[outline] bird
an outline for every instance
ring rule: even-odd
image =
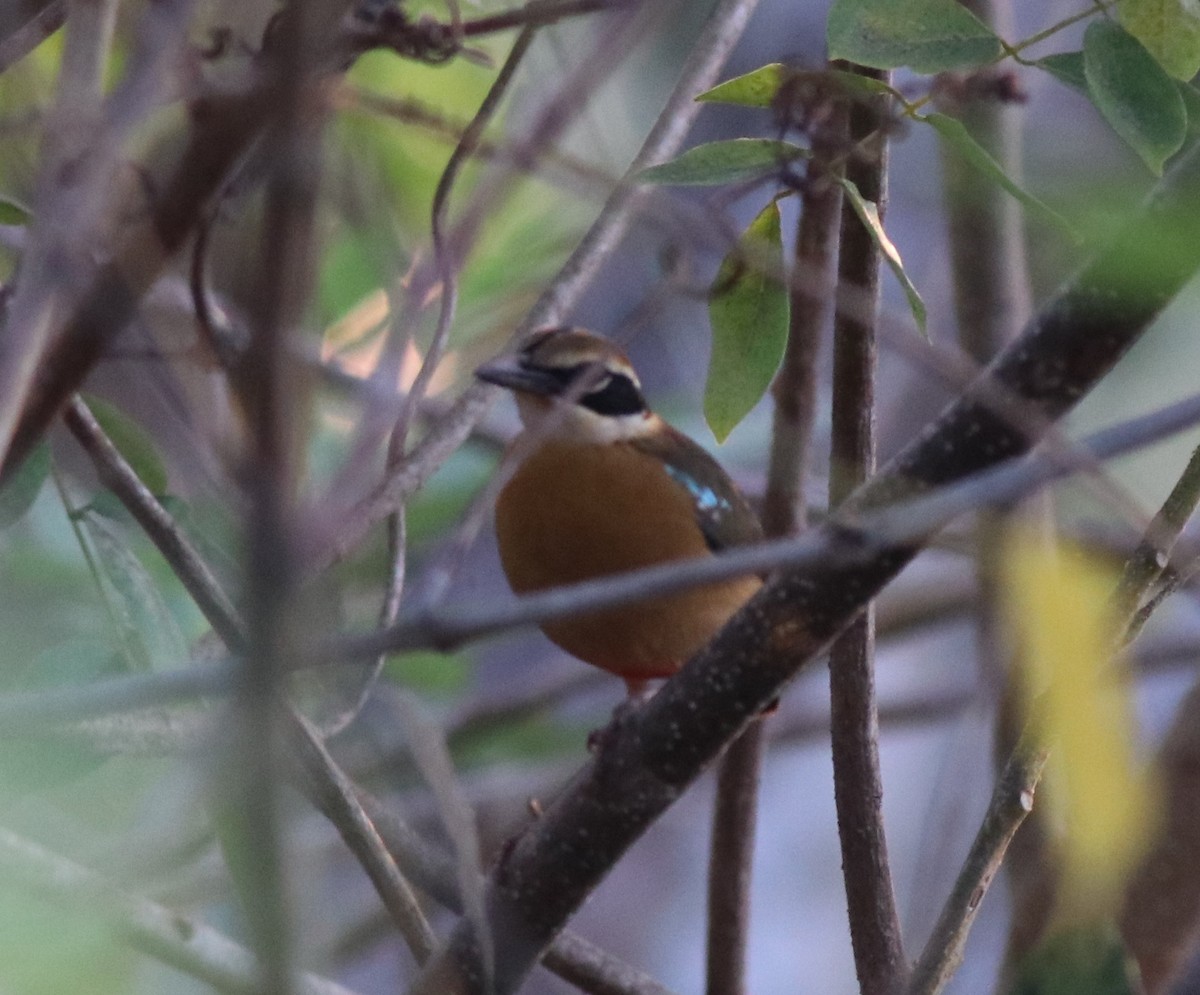
[[[611,341],[585,329],[565,326],[537,329],[516,349],[478,367],[475,377],[513,392],[524,431],[509,446],[517,465],[496,498],[495,523],[501,563],[511,588],[519,595],[665,563],[713,555],[725,549],[761,541],[763,532],[753,510],[721,465],[696,442],[661,419],[647,405],[638,376],[625,353]],[[751,575],[541,624],[545,636],[568,653],[625,680],[630,701],[645,695],[651,682],[675,674],[761,586],[761,578]]]

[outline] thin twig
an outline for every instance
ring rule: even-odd
[[[710,851],[707,905],[706,968],[706,995],[740,995],[746,991],[746,962],[749,939],[752,874],[761,774],[766,748],[766,717],[759,717],[750,724],[725,752],[718,769]]]
[[[33,4],[11,4],[0,17],[0,73],[4,72],[62,26],[66,18],[66,0],[38,0]]]
[[[942,143],[941,152],[958,340],[965,352],[982,365],[1017,335],[1032,310],[1023,212],[1018,203],[993,184],[979,184],[973,166],[948,143]],[[982,513],[975,524],[977,585],[976,640],[981,680],[994,691],[996,716],[993,739],[993,766],[998,777],[1012,758],[1024,725],[1023,686],[1016,671],[1002,616],[1002,555],[1015,529],[1043,530],[1053,522],[1053,510],[1048,493],[1014,507]],[[973,137],[1017,184],[1022,182],[1023,166],[1022,122],[1017,102],[1003,104],[993,88],[1012,67],[985,69],[962,78],[947,75],[934,84],[940,110],[958,117]],[[1018,912],[1011,917],[1010,939],[1025,931],[1037,914],[1027,900],[1038,888],[1048,851],[1038,812],[1017,837],[1010,853],[1007,885]],[[1010,37],[1014,20],[1011,0],[965,0],[965,6],[1000,36]]]
[[[76,240],[94,234],[102,216],[88,195],[115,169],[114,145],[101,135],[101,83],[111,44],[116,8],[115,0],[102,0],[92,3],[70,3],[57,92],[43,129],[40,166],[30,235],[12,300],[7,305],[4,333],[0,338],[0,466],[8,465],[23,407],[34,386],[40,364],[53,339],[56,306],[61,306],[60,294],[71,300],[72,284],[87,264]]]
[[[459,139],[438,182],[431,207],[431,233],[435,268],[441,283],[439,316],[432,340],[398,415],[388,441],[386,468],[389,473],[402,462],[412,419],[427,394],[427,390],[445,350],[457,302],[457,274],[460,263],[446,239],[444,228],[451,192],[464,164],[474,155],[486,128],[496,112],[536,34],[536,28],[526,25],[519,34],[505,62],[472,120]],[[381,629],[393,625],[398,615],[405,578],[406,540],[405,512],[401,505],[388,517],[389,575],[379,622]],[[358,706],[362,706],[386,660],[382,654],[376,661],[359,697]],[[343,721],[354,716],[352,711]]]
[[[198,553],[187,536],[113,444],[84,401],[76,395],[69,403],[64,415],[66,425],[92,460],[102,484],[110,489],[130,512],[158,549],[214,629],[232,651],[242,649],[244,630],[235,608],[206,562]]]
[[[0,865],[8,886],[27,888],[75,911],[82,906],[113,925],[132,947],[230,995],[261,995],[262,964],[247,950],[197,919],[125,892],[103,876],[0,827]],[[354,995],[350,990],[330,980],[301,972],[293,977],[295,995]]]
[[[398,928],[418,963],[424,963],[434,948],[436,939],[412,890],[358,800],[355,787],[332,758],[316,730],[298,713],[291,711],[288,723],[291,743],[297,752],[297,761],[303,772],[300,783],[315,807],[327,817],[370,878],[393,922]]]
[[[1192,452],[1188,463],[1161,507],[1154,517],[1145,535],[1125,565],[1114,596],[1118,617],[1129,619],[1126,641],[1132,640],[1139,633],[1147,618],[1136,614],[1143,598],[1168,565],[1175,544],[1200,501],[1200,446]]]
[[[462,22],[461,28],[463,37],[476,37],[520,27],[536,27],[550,25],[564,18],[619,9],[630,5],[630,0],[535,0],[524,7]]]
[[[982,823],[936,925],[912,972],[905,995],[934,995],[941,991],[961,962],[966,940],[987,890],[1000,867],[1010,842],[1033,806],[1033,796],[1047,757],[1047,750],[1027,733],[1019,743],[998,780]]]
[[[544,711],[575,693],[600,686],[605,679],[601,672],[591,669],[572,673],[546,684],[540,685],[510,698],[498,698],[489,690],[487,697],[465,707],[446,722],[446,739],[452,750],[459,746],[508,724],[523,721]]]
[[[1170,730],[1155,759],[1164,798],[1160,828],[1142,860],[1126,883],[1120,922],[1122,936],[1139,965],[1146,991],[1154,995],[1167,990],[1193,948],[1197,920],[1195,855],[1200,849],[1200,836],[1196,831],[1196,775],[1200,746],[1195,735],[1200,707],[1200,690],[1194,688],[1179,707]],[[1172,578],[1144,605],[1138,606],[1148,589],[1166,570],[1173,547],[1200,499],[1200,448],[1197,448],[1125,567],[1113,599],[1119,618],[1127,620],[1124,641],[1130,643],[1138,636],[1154,610],[1179,581]]]
[[[892,547],[917,542],[962,513],[1003,505],[1031,492],[1039,486],[1069,475],[1072,469],[1060,455],[1039,454],[1031,458],[1016,458],[920,497],[901,499],[878,510],[857,512],[849,522],[835,517],[804,536],[733,549],[712,557],[647,568],[522,596],[507,605],[443,606],[400,621],[389,630],[339,638],[316,654],[322,660],[367,658],[381,652],[397,652],[430,647],[451,649],[473,639],[526,625],[612,607],[705,584],[786,567],[812,567],[822,562],[845,564]],[[1090,466],[1097,460],[1108,459],[1179,432],[1200,421],[1200,394],[1147,415],[1125,421],[1081,441],[1077,466]]]
[[[248,422],[249,452],[244,477],[248,509],[244,524],[246,649],[238,686],[227,717],[227,736],[221,764],[221,794],[216,818],[247,915],[250,934],[264,964],[264,990],[284,994],[290,990],[293,949],[283,850],[284,834],[279,807],[281,766],[285,741],[281,679],[301,645],[295,599],[297,589],[295,487],[297,476],[296,431],[304,409],[301,380],[290,360],[289,339],[300,318],[312,276],[315,216],[324,115],[311,110],[305,87],[326,36],[341,20],[341,0],[292,7],[277,20],[268,54],[266,92],[272,105],[263,144],[270,152],[256,285],[249,311],[250,338],[239,385]]]
[[[1146,995],[1163,995],[1171,991],[1183,992],[1188,987],[1175,984],[1194,955],[1200,907],[1198,903],[1200,868],[1200,776],[1200,685],[1193,686],[1177,709],[1170,728],[1154,760],[1155,774],[1161,793],[1162,803],[1158,825],[1150,846],[1127,881],[1118,920],[1123,939],[1139,966]]]
[[[680,565],[673,571],[654,568],[520,599],[513,605],[469,614],[442,612],[430,619],[401,622],[390,631],[382,645],[377,633],[338,642],[317,656],[328,661],[378,654],[391,648],[404,649],[453,644],[538,621],[645,599],[653,595],[790,566],[811,566],[845,556],[848,542],[861,553],[863,540],[872,539],[883,549],[914,542],[960,514],[992,504],[1004,505],[1069,472],[1060,459],[1043,456],[1015,460],[891,509],[861,515],[851,533],[813,534]],[[230,660],[165,673],[128,675],[55,691],[15,692],[0,697],[0,731],[11,735],[43,725],[89,719],[124,711],[229,693],[234,666]],[[1122,422],[1082,441],[1090,460],[1115,458],[1200,423],[1200,394],[1153,413]]]
[[[560,322],[582,296],[627,229],[631,218],[647,195],[637,181],[637,174],[644,169],[668,159],[678,151],[702,106],[694,100],[696,94],[710,88],[742,33],[758,0],[718,0],[701,34],[694,44],[673,90],[621,182],[612,192],[598,217],[553,281],[537,301],[518,333],[523,334],[540,325]]]
[[[544,966],[589,995],[672,995],[671,990],[640,970],[617,960],[609,954],[575,933],[565,932],[554,941],[541,960]]]
[[[80,743],[102,755],[156,757],[189,751],[202,733],[201,716],[135,713],[159,705],[227,696],[232,685],[232,664],[219,664],[212,672],[199,667],[168,675],[139,675],[101,680],[85,686],[82,694],[58,689],[13,697],[0,695],[0,738],[51,738]],[[978,701],[978,696],[966,690],[929,699],[886,703],[880,707],[880,727],[920,725],[955,715]],[[1138,674],[1153,675],[1195,669],[1198,656],[1195,637],[1156,641],[1136,656]],[[829,738],[828,714],[815,711],[780,719],[771,729],[771,743],[791,744]]]
[[[496,113],[536,35],[537,28],[527,24],[519,33],[505,61],[470,123],[464,131],[439,179],[432,202],[430,226],[436,273],[440,283],[439,316],[432,340],[408,394],[394,430],[400,441],[389,446],[398,459],[405,447],[404,443],[415,407],[420,404],[445,350],[457,303],[458,268],[461,263],[448,241],[445,227],[451,193],[463,167],[475,153],[485,130]]]
[[[518,154],[513,144],[497,140],[482,139],[476,145],[473,155],[478,159],[511,162],[535,177],[570,190],[602,198],[616,183],[618,178],[596,164],[560,150],[546,150],[535,163]],[[362,111],[413,126],[456,145],[467,125],[460,120],[451,119],[417,99],[393,97],[346,85],[334,95],[341,109]]]

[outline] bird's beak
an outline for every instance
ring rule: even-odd
[[[475,376],[485,382],[513,390],[541,396],[550,396],[561,393],[563,385],[560,379],[545,371],[524,366],[516,356],[507,355],[498,357],[476,369]]]

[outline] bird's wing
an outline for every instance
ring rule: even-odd
[[[719,463],[693,440],[665,425],[666,431],[653,436],[630,441],[638,450],[661,461],[670,476],[685,489],[692,500],[697,524],[710,550],[714,552],[731,547],[759,542],[763,539],[761,524],[744,497]]]

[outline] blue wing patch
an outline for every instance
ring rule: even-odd
[[[717,493],[712,487],[702,484],[689,474],[678,467],[666,464],[665,468],[669,476],[688,490],[696,504],[699,512],[706,514],[718,513],[732,509],[731,502]]]

